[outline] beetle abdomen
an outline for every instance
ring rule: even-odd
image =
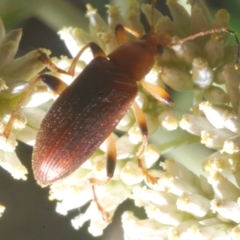
[[[37,181],[42,185],[47,185],[70,174],[80,166],[85,160],[89,158],[92,154],[114,129],[131,105],[137,93],[137,84],[129,79],[128,76],[119,73],[111,63],[107,59],[99,57],[94,59],[65,91],[59,97],[55,102],[47,114],[43,121],[38,134],[33,154],[33,165],[34,175]]]

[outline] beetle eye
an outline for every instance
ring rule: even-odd
[[[163,53],[163,49],[162,45],[158,44],[160,45],[157,45],[157,51],[160,55],[161,54]]]

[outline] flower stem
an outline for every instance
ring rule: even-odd
[[[200,140],[200,137],[198,136],[187,134],[187,135],[179,137],[160,145],[159,147],[161,152],[161,153],[165,153],[179,146],[181,146],[185,144],[190,144],[201,141]]]

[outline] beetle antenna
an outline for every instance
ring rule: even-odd
[[[236,44],[236,54],[235,69],[237,69],[239,68],[240,50],[240,43],[238,38],[236,32],[233,31],[224,27],[221,28],[213,29],[205,31],[203,31],[185,38],[181,39],[176,42],[170,45],[172,46],[176,45],[181,44],[190,40],[192,40],[199,37],[211,34],[217,33],[226,32],[234,36]]]

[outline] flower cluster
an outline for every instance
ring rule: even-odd
[[[164,144],[164,153],[171,150],[179,145],[199,141],[215,152],[204,160],[203,166],[206,176],[198,176],[178,162],[173,159],[168,159],[158,167],[152,168],[159,158],[161,153],[158,146],[150,141],[143,156],[143,164],[148,169],[153,168],[148,172],[159,179],[157,184],[152,184],[147,181],[137,162],[136,155],[142,140],[142,136],[136,123],[131,108],[116,127],[125,133],[120,136],[115,135],[117,154],[117,163],[113,178],[105,184],[94,188],[100,206],[112,217],[120,203],[129,198],[133,200],[136,206],[145,208],[146,219],[137,219],[132,212],[125,212],[122,217],[125,239],[151,240],[156,239],[239,239],[240,231],[240,206],[238,198],[240,191],[240,179],[238,175],[240,150],[239,131],[239,91],[240,71],[235,69],[235,45],[227,45],[229,34],[225,32],[209,35],[190,41],[182,42],[178,40],[202,31],[224,27],[229,28],[229,15],[226,10],[219,10],[212,21],[208,9],[202,0],[190,0],[191,14],[175,0],[168,0],[167,3],[173,20],[154,9],[154,20],[152,16],[152,6],[148,4],[139,5],[136,0],[131,0],[126,16],[122,16],[117,6],[108,4],[108,25],[91,5],[87,5],[87,16],[90,22],[88,34],[80,28],[66,27],[59,32],[73,56],[86,44],[92,41],[98,43],[107,54],[118,48],[114,33],[116,24],[122,24],[142,34],[146,33],[140,19],[140,10],[144,14],[150,25],[154,26],[154,31],[167,33],[172,39],[171,47],[165,48],[163,53],[157,57],[153,68],[144,80],[165,89],[168,88],[184,96],[187,90],[192,93],[192,108],[183,113],[177,108],[169,108],[160,102],[140,87],[136,100],[146,117],[150,135],[156,131],[159,125],[165,130],[165,134],[171,133],[180,128],[184,130],[184,137],[176,135],[174,140]],[[104,142],[100,148],[82,166],[69,176],[51,185],[49,200],[58,200],[56,210],[60,214],[66,215],[70,210],[79,208],[90,202],[86,211],[76,216],[72,221],[72,225],[77,229],[83,225],[86,221],[90,221],[89,232],[95,236],[101,235],[108,224],[104,219],[93,198],[92,187],[89,180],[93,178],[102,181],[106,180],[106,147]],[[81,57],[76,70],[77,75],[92,58],[91,54],[86,50]],[[70,64],[70,59],[52,59],[60,68]],[[1,92],[0,99],[4,98],[1,94],[10,89],[15,89],[2,77],[5,81],[2,85],[9,88]],[[16,138],[28,142],[24,139],[26,126]],[[2,152],[6,155],[11,151],[5,146]],[[29,120],[33,117],[22,110]],[[9,63],[14,64],[16,58]],[[10,111],[2,116],[8,115]]]
[[[27,169],[22,165],[15,152],[18,140],[22,141],[30,145],[34,145],[37,131],[46,112],[37,107],[52,97],[52,93],[48,91],[44,85],[40,84],[36,85],[35,88],[24,103],[22,109],[17,115],[13,125],[13,130],[7,140],[2,133],[3,132],[12,112],[24,91],[32,80],[37,77],[37,74],[45,68],[45,64],[41,60],[41,56],[48,56],[50,52],[44,49],[34,50],[20,57],[14,58],[17,53],[20,40],[22,35],[22,29],[13,30],[6,34],[2,20],[0,20],[0,133],[0,166],[10,173],[15,179],[27,180]],[[4,207],[0,205],[0,212],[4,212]]]
[[[158,102],[141,89],[136,99],[146,115],[150,133],[154,132],[159,124],[166,130],[171,131],[176,130],[179,126],[188,132],[182,140],[166,144],[165,152],[179,145],[199,140],[207,146],[218,151],[205,160],[204,169],[208,175],[199,177],[174,160],[167,160],[162,166],[165,171],[155,169],[150,171],[152,175],[159,177],[157,186],[150,184],[146,181],[134,158],[141,136],[137,126],[133,124],[132,111],[128,112],[117,128],[128,132],[121,137],[116,139],[118,160],[116,169],[113,179],[106,185],[96,187],[96,193],[101,206],[112,215],[120,203],[127,198],[133,199],[136,206],[144,207],[148,218],[144,220],[137,219],[131,212],[126,212],[122,217],[125,239],[192,239],[196,236],[200,239],[213,239],[220,236],[235,239],[239,236],[239,207],[237,202],[239,189],[221,172],[225,171],[235,176],[237,183],[238,151],[238,134],[239,72],[234,68],[236,45],[227,45],[228,33],[218,33],[180,44],[178,40],[199,32],[214,28],[229,27],[229,15],[226,10],[219,10],[212,21],[207,8],[202,1],[190,1],[191,7],[191,15],[175,0],[169,0],[167,3],[174,21],[155,10],[154,28],[156,32],[166,32],[172,36],[173,47],[165,49],[163,54],[156,58],[155,66],[144,80],[164,88],[169,87],[178,92],[189,90],[193,91],[192,113],[184,115],[180,112],[169,108]],[[90,34],[78,28],[65,28],[60,31],[60,35],[74,56],[82,46],[91,41],[97,42],[108,54],[117,47],[113,30],[118,22],[144,34],[144,29],[140,21],[140,5],[135,1],[130,1],[130,5],[125,17],[121,15],[118,8],[114,5],[108,6],[108,25],[98,14],[96,9],[89,5],[87,15],[90,21]],[[106,175],[105,168],[104,146],[75,173],[51,186],[50,199],[58,199],[57,211],[63,214],[70,210],[81,206],[92,199],[90,186],[87,180],[92,177],[103,180]],[[75,228],[81,227],[85,221],[90,220],[89,231],[94,235],[100,235],[108,223],[103,220],[101,214],[96,214],[96,205],[92,202],[86,212],[79,215],[71,221]],[[153,144],[149,144],[144,156],[144,165],[149,169],[156,161],[160,155],[157,147]],[[151,5],[142,4],[141,9],[151,25],[152,17]],[[89,61],[88,53],[81,58]],[[200,136],[195,138],[191,135]],[[236,212],[233,217],[232,211]],[[204,98],[207,102],[202,102]]]

